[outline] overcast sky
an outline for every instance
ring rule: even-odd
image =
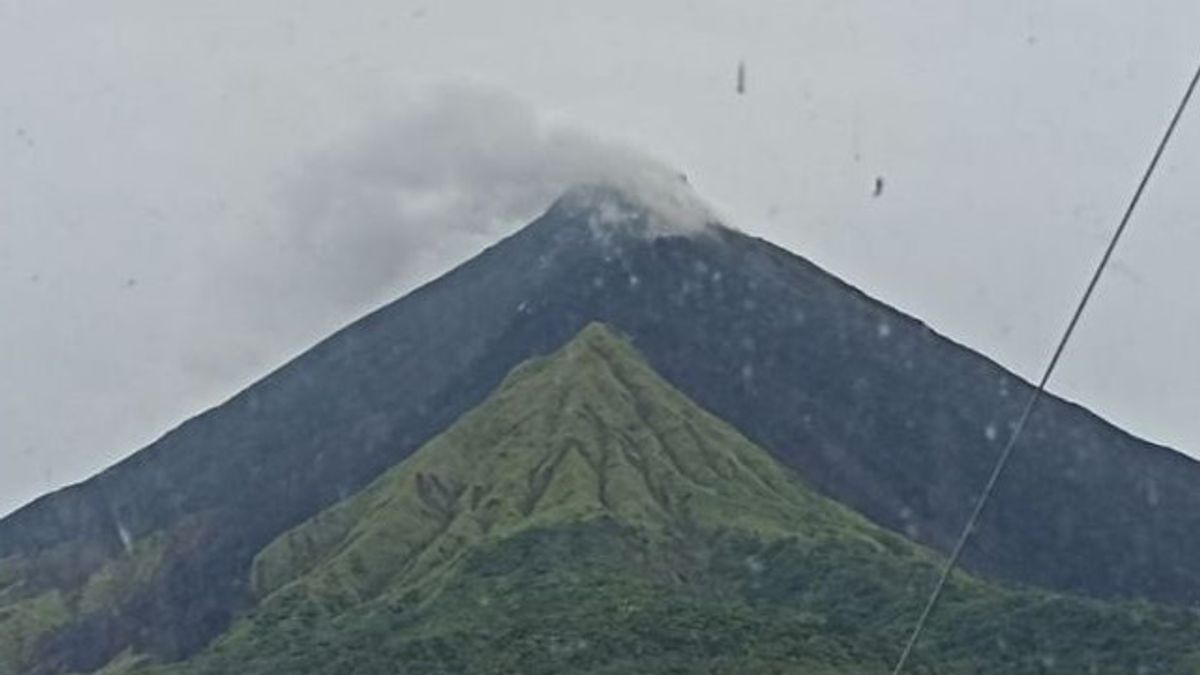
[[[0,515],[53,488],[81,480],[232,394],[346,322],[458,263],[537,213],[564,182],[647,155],[687,173],[699,193],[734,226],[769,238],[1031,378],[1043,365],[1200,54],[1200,4],[1192,0],[1014,0],[997,4],[939,0],[488,2],[213,0],[207,2],[0,0]],[[1191,110],[1052,387],[1142,436],[1200,456],[1199,297],[1195,264],[1200,238],[1200,104]],[[747,63],[747,93],[734,93],[738,61]],[[871,198],[876,175],[886,180],[883,196]]]

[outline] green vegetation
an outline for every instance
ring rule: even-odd
[[[132,664],[128,672],[162,675],[380,673],[885,673],[938,570],[936,557],[812,492],[732,428],[696,407],[654,374],[629,345],[601,326],[592,326],[556,355],[521,366],[485,403],[363,491],[277,539],[256,558],[252,580],[261,598],[258,609],[206,650],[183,664]],[[913,673],[1198,673],[1200,622],[1187,613],[1145,605],[1111,604],[999,586],[958,574],[918,653]]]
[[[878,547],[898,539],[883,534],[851,512],[815,495],[766,454],[724,423],[695,406],[659,378],[625,343],[601,326],[591,326],[553,359],[535,361],[517,369],[488,401],[353,498],[334,507],[279,538],[256,558],[253,576],[256,589],[265,596],[296,580],[299,587],[287,590],[352,604],[375,596],[384,589],[431,588],[438,577],[466,551],[484,541],[497,541],[522,530],[611,517],[659,537],[728,528],[769,538],[785,536],[855,536]],[[916,549],[891,547],[918,556]]]
[[[0,675],[23,673],[36,661],[37,650],[42,641],[77,618],[92,614],[109,612],[151,586],[164,558],[167,539],[160,533],[135,542],[124,556],[114,558],[86,578],[83,583],[67,591],[52,587],[43,589],[26,587],[25,580],[31,577],[30,570],[41,564],[52,564],[46,559],[59,553],[55,550],[41,560],[24,560],[13,557],[0,562]]]
[[[729,536],[681,547],[604,518],[584,524],[527,531],[468,554],[435,599],[386,595],[341,613],[299,596],[289,596],[285,604],[244,622],[239,631],[186,665],[148,672],[192,675],[294,673],[626,673],[885,673],[919,604],[918,594],[903,589],[928,584],[934,572],[929,566],[899,563],[846,542],[785,539],[771,543]],[[1148,608],[1110,607],[1088,601],[1024,592],[1008,592],[960,579],[922,648],[913,673],[1194,673],[1183,657],[1195,647],[1196,625],[1186,617]]]
[[[7,558],[0,559],[0,603],[14,590],[22,578],[27,572],[25,562],[17,556],[11,556]]]
[[[78,594],[77,611],[84,614],[105,610],[127,599],[139,589],[151,584],[163,561],[166,548],[166,537],[160,532],[133,543],[126,555],[112,560],[89,578]]]
[[[93,675],[125,675],[134,671],[138,668],[147,663],[147,657],[134,653],[132,649],[126,649],[104,667],[94,672]]]
[[[38,595],[0,606],[0,674],[21,673],[34,655],[38,640],[44,635],[67,622],[71,616],[59,591],[49,591]]]

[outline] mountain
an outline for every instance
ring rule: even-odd
[[[927,326],[869,298],[801,258],[721,225],[678,225],[674,213],[644,196],[600,186],[570,190],[536,221],[448,274],[342,330],[247,389],[88,481],[43,497],[0,522],[0,619],[13,623],[11,606],[55,592],[71,598],[103,576],[113,601],[81,606],[67,618],[53,602],[21,611],[20,621],[56,626],[31,649],[44,672],[91,671],[127,648],[170,661],[196,653],[257,602],[248,580],[255,556],[279,535],[358,491],[484,400],[514,366],[560,347],[592,320],[621,329],[666,381],[805,477],[812,487],[885,526],[941,551],[948,549],[1030,386],[988,359],[939,336]],[[1179,453],[1135,439],[1075,405],[1051,397],[1041,405],[964,561],[969,569],[996,578],[1102,598],[1125,597],[1194,607],[1200,596],[1200,465]]]
[[[885,673],[938,568],[935,556],[820,496],[727,424],[698,407],[656,375],[627,342],[602,325],[591,325],[556,354],[518,366],[482,404],[360,492],[282,535],[256,556],[251,579],[260,607],[200,654],[184,663],[160,668],[128,653],[108,671],[156,675],[358,673],[479,673],[754,672]],[[931,629],[917,665],[938,672],[1040,673],[1050,664],[1059,672],[1178,673],[1200,668],[1200,620],[1181,612],[1004,589],[959,575],[950,601]]]

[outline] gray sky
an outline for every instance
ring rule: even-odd
[[[1079,0],[964,3],[957,0],[478,2],[215,0],[211,2],[0,0],[0,515],[48,490],[86,477],[230,395],[344,323],[461,261],[532,216],[566,181],[657,159],[680,170],[733,226],[767,237],[1030,377],[1042,366],[1199,55],[1200,5],[1193,0]],[[1192,108],[1053,386],[1143,437],[1200,455],[1200,353],[1193,344],[1200,322],[1193,257],[1200,248],[1200,112]],[[738,60],[747,62],[747,95],[733,93]],[[887,181],[880,199],[869,195],[877,174]]]

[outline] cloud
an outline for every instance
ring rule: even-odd
[[[280,354],[296,353],[357,317],[450,269],[536,217],[572,185],[601,183],[613,185],[649,208],[655,222],[687,229],[716,219],[694,195],[679,172],[625,145],[596,138],[553,119],[506,92],[485,86],[457,84],[430,88],[410,97],[404,106],[363,123],[357,131],[317,150],[284,180],[272,215],[259,223],[239,225],[228,232],[215,274],[206,274],[189,306],[208,309],[226,329],[185,360],[185,369],[198,377],[225,379],[252,369],[248,364],[276,362]]]
[[[430,277],[532,219],[572,184],[600,182],[615,183],[638,192],[669,219],[682,221],[697,217],[677,187],[678,173],[627,147],[597,139],[551,120],[505,92],[480,86],[440,86],[412,99],[404,109],[390,117],[374,121],[344,143],[325,149],[300,171],[286,187],[279,221],[273,232],[282,258],[272,270],[292,288],[303,289],[309,301],[346,304],[382,302],[410,283]]]

